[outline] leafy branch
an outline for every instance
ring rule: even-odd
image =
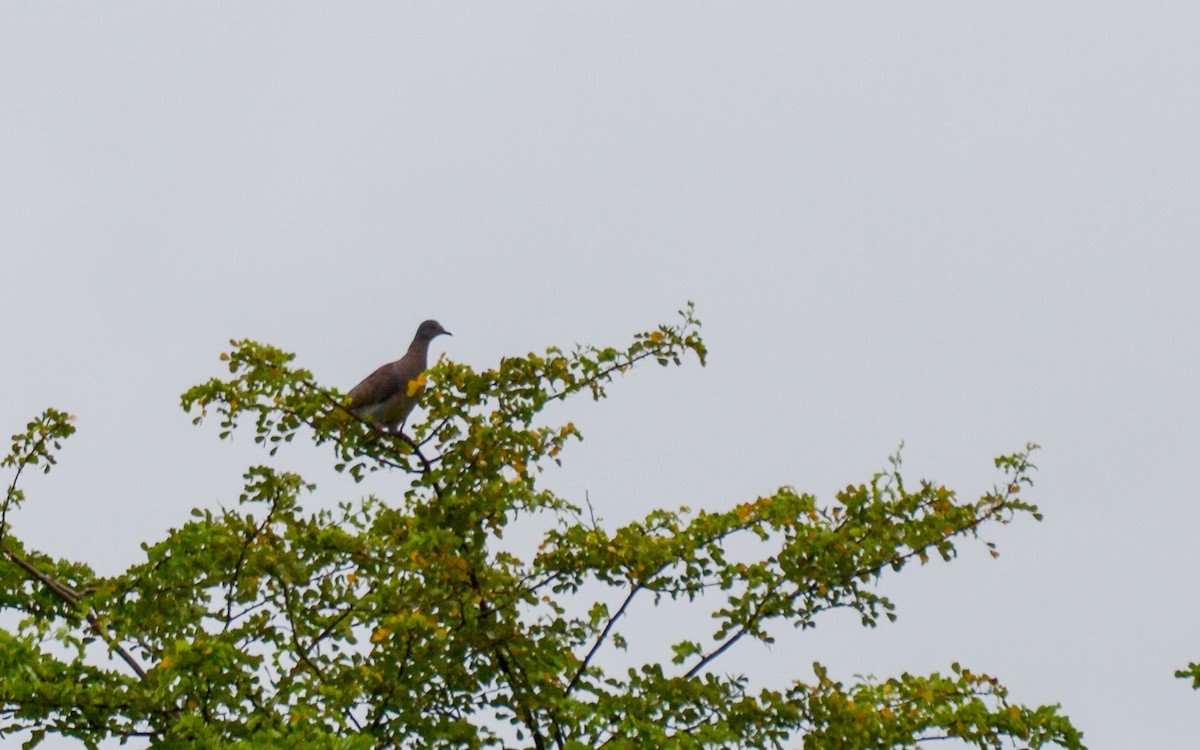
[[[16,481],[27,466],[47,463],[70,427],[64,414],[51,411],[14,440],[14,452],[3,464],[17,473],[0,509],[0,543],[9,562],[0,578],[0,605],[23,617],[17,633],[0,632],[0,734],[18,729],[75,736],[92,745],[110,737],[149,736],[158,744],[187,748],[244,746],[361,750],[378,747],[475,748],[513,746],[567,750],[588,747],[781,748],[802,739],[806,747],[911,747],[951,736],[986,749],[1006,740],[1081,749],[1080,736],[1055,707],[1012,704],[997,680],[954,666],[951,674],[836,683],[816,664],[817,681],[754,693],[750,677],[713,671],[739,642],[772,642],[775,623],[811,628],[827,610],[851,607],[868,627],[896,614],[879,587],[887,574],[936,557],[949,560],[985,527],[1039,512],[1019,494],[1030,482],[1029,451],[999,458],[1004,484],[974,502],[930,481],[906,489],[898,464],[824,504],[790,487],[715,511],[657,510],[614,530],[542,485],[541,476],[581,434],[573,423],[548,423],[543,410],[579,393],[602,399],[617,377],[644,363],[678,364],[692,354],[703,364],[707,354],[690,304],[676,323],[638,333],[624,347],[554,347],[478,369],[443,358],[427,371],[419,418],[401,434],[384,433],[348,411],[342,393],[322,386],[290,353],[252,341],[235,341],[221,359],[229,372],[186,391],[181,401],[195,422],[217,421],[221,439],[247,427],[271,456],[301,435],[333,453],[335,468],[360,481],[378,470],[403,481],[397,494],[303,509],[300,501],[315,490],[299,476],[261,465],[249,469],[236,507],[195,510],[190,520],[143,547],[146,559],[118,576],[98,580],[82,565],[27,555],[9,532],[8,510],[24,500]],[[663,598],[678,600],[715,623],[706,638],[676,643],[668,657],[617,671],[605,657],[605,648],[627,645],[622,629]],[[521,521],[541,537],[536,551],[504,542]],[[115,668],[93,665],[97,636],[120,662]]]

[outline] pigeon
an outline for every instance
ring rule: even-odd
[[[381,366],[364,379],[349,392],[350,402],[348,408],[350,413],[383,429],[398,432],[416,403],[424,384],[420,377],[427,367],[429,343],[439,335],[452,335],[435,320],[427,320],[421,323],[405,355],[398,360]]]

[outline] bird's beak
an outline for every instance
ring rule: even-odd
[[[442,334],[451,336],[454,335],[450,332],[443,329],[441,332]]]

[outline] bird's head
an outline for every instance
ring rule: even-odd
[[[427,320],[421,323],[417,331],[416,339],[428,342],[440,335],[452,335],[449,331],[445,330],[436,320]]]

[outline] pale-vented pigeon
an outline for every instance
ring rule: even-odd
[[[450,335],[436,320],[425,320],[419,327],[405,355],[398,360],[381,366],[351,390],[349,409],[351,413],[384,429],[399,430],[414,406],[423,387],[418,379],[426,368],[429,345],[433,338],[443,334]]]

